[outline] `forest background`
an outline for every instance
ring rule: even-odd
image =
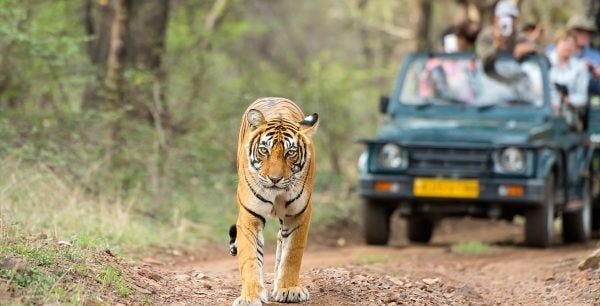
[[[72,1],[0,0],[0,224],[4,239],[38,232],[83,246],[106,247],[118,252],[158,247],[198,246],[213,241],[227,242],[227,227],[235,222],[236,144],[241,114],[255,98],[281,95],[295,101],[308,113],[319,112],[322,124],[315,138],[318,155],[313,232],[317,234],[335,221],[359,225],[360,201],[356,194],[357,178],[356,163],[362,147],[352,142],[354,138],[373,135],[380,118],[377,112],[378,95],[389,93],[403,56],[414,50],[439,49],[441,30],[468,17],[484,24],[490,24],[494,0],[358,0],[350,1],[212,0],[208,1],[176,0],[96,0]],[[536,22],[545,28],[549,42],[553,31],[563,26],[573,13],[588,13],[597,1],[519,0],[523,21]],[[270,225],[266,237],[274,238],[275,224]]]

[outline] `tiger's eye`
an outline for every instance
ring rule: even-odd
[[[296,155],[297,151],[295,148],[290,149],[288,150],[286,155],[289,157],[292,157]]]
[[[268,149],[265,147],[260,147],[258,148],[259,152],[260,153],[264,155],[268,155]]]

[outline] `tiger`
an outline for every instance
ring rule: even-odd
[[[236,223],[230,227],[230,253],[238,258],[238,264],[241,280],[241,294],[231,305],[261,305],[268,302],[268,295],[264,285],[263,263],[264,259],[264,240],[263,231],[267,218],[278,218],[280,226],[277,236],[277,242],[273,288],[271,296],[276,302],[301,302],[309,300],[309,291],[300,284],[300,270],[303,254],[307,241],[312,209],[311,197],[315,178],[316,157],[312,138],[318,127],[318,114],[304,115],[301,109],[292,100],[276,97],[259,98],[249,106],[242,117],[238,140],[237,161],[238,184],[237,189],[237,203],[238,215]]]

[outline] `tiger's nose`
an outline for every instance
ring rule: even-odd
[[[269,178],[273,184],[275,184],[281,180],[282,178],[281,176],[277,177],[275,177],[269,176]]]

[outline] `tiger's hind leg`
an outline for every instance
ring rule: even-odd
[[[309,205],[308,209],[300,216],[293,218],[286,218],[282,224],[278,234],[274,287],[272,295],[277,302],[302,302],[309,300],[309,292],[305,287],[301,286],[300,279],[300,270],[303,253],[307,241],[311,210]]]
[[[237,248],[237,252],[238,262],[242,285],[241,294],[233,303],[234,306],[251,305],[261,305],[269,300],[267,292],[264,288],[263,263],[264,257],[264,240],[262,231],[264,227],[265,220],[261,217],[253,214],[240,207],[236,229],[236,233],[235,244]]]

